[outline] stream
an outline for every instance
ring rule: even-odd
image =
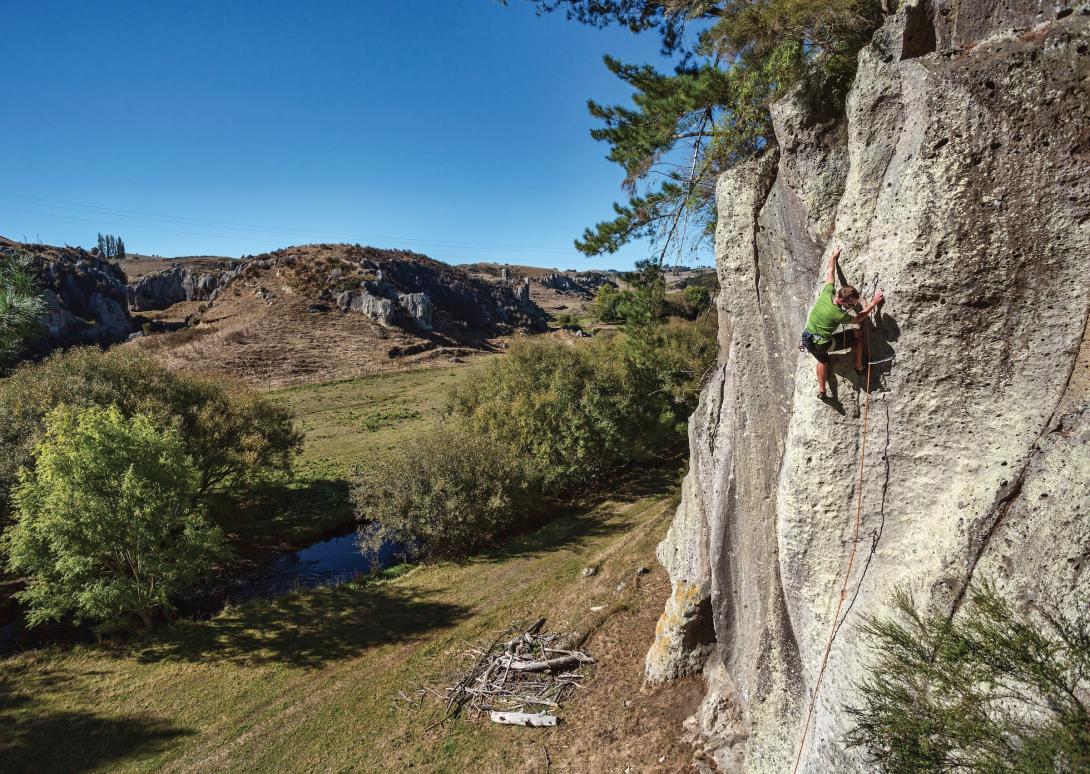
[[[385,544],[377,551],[361,552],[357,544],[357,532],[353,529],[347,533],[323,539],[301,549],[277,553],[267,558],[234,570],[216,583],[188,591],[176,600],[179,615],[206,619],[218,613],[224,606],[261,598],[272,599],[300,589],[339,585],[376,570],[381,570],[396,564],[402,552],[401,547],[394,544]],[[87,642],[93,641],[93,634],[89,626],[75,626],[71,623],[49,624],[29,630],[17,606],[9,605],[0,615],[0,655],[49,644]]]
[[[396,563],[399,551],[397,546],[385,544],[377,551],[361,552],[357,544],[357,534],[355,530],[345,534],[325,539],[298,550],[284,553],[241,579],[226,595],[231,602],[238,602],[259,597],[274,598],[299,589],[338,585],[374,571],[384,569]]]

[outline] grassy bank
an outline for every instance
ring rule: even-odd
[[[676,770],[687,757],[676,741],[680,722],[697,700],[696,686],[684,683],[655,691],[641,690],[642,661],[669,585],[652,554],[671,517],[674,471],[636,474],[606,498],[560,514],[546,526],[465,563],[418,568],[399,578],[333,590],[312,591],[228,610],[209,622],[185,622],[131,645],[40,650],[0,661],[0,756],[6,771],[58,770],[99,771],[387,771],[415,767],[424,771],[505,770],[583,770]],[[414,707],[398,700],[399,692],[449,684],[468,647],[483,645],[512,622],[533,620],[547,614],[549,630],[586,633],[586,648],[598,659],[583,690],[561,713],[564,722],[557,729],[523,729],[457,720],[440,729],[426,730],[443,708],[435,699]],[[580,576],[587,565],[600,566],[593,578]],[[653,569],[649,575],[634,575],[640,565]]]
[[[291,481],[267,488],[239,510],[225,508],[222,520],[236,543],[244,546],[276,544],[299,546],[352,523],[353,515],[349,494],[352,473],[396,452],[408,439],[433,427],[450,389],[464,382],[481,368],[483,360],[444,368],[429,368],[376,375],[362,378],[286,388],[265,393],[291,409],[306,440]]]

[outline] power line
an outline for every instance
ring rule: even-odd
[[[360,241],[381,240],[394,243],[412,243],[447,248],[496,251],[513,253],[522,252],[550,253],[580,260],[587,259],[574,256],[574,249],[570,248],[503,245],[424,239],[412,237],[370,234],[344,234],[298,228],[288,229],[228,221],[170,216],[48,199],[18,194],[0,193],[0,199],[26,206],[39,206],[86,214],[101,214],[137,221],[137,224],[111,224],[52,213],[4,207],[0,209],[47,217],[58,217],[126,228],[139,228],[187,235],[230,239],[244,241],[250,237],[205,232],[183,231],[162,227],[151,228],[139,225],[139,222],[161,222],[199,227],[207,226],[215,229],[295,236],[317,237],[324,241],[333,240]],[[636,260],[637,255],[614,255],[620,260]],[[274,239],[254,239],[271,244],[278,244]]]

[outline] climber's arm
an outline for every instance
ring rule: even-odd
[[[826,283],[835,283],[836,279],[836,263],[842,251],[842,247],[838,245],[831,254],[829,261],[826,277]]]
[[[876,307],[884,300],[884,296],[880,291],[875,293],[869,304],[865,306],[862,312],[850,321],[851,324],[859,324],[866,320],[875,307]]]

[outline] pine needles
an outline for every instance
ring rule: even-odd
[[[940,612],[921,612],[910,595],[900,591],[895,597],[896,615],[886,618],[870,617],[863,626],[876,659],[858,686],[863,703],[847,710],[856,723],[848,737],[849,745],[864,748],[870,761],[886,772],[952,771],[997,772],[1075,772],[1090,769],[1090,624],[1065,618],[1055,607],[1042,609],[1031,615],[1016,610],[987,583],[973,590],[969,605],[951,620]]]
[[[0,254],[0,367],[7,365],[19,354],[27,341],[40,331],[45,310],[45,303],[35,285],[33,261],[32,256],[18,252],[8,255]]]

